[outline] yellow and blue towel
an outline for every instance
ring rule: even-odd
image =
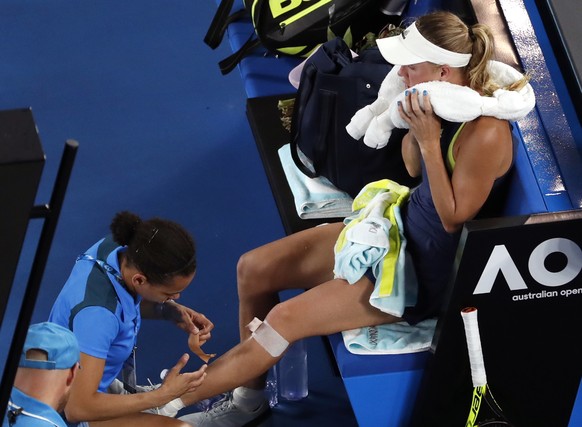
[[[402,231],[400,208],[408,200],[410,189],[391,180],[386,179],[370,183],[363,188],[354,200],[352,205],[353,215],[345,220],[346,226],[339,236],[334,248],[335,254],[334,273],[336,277],[342,278],[353,284],[363,276],[370,267],[376,279],[374,290],[370,299],[371,305],[387,313],[400,317],[405,307],[411,301],[406,301],[406,288],[405,257],[406,239]],[[410,289],[410,295],[415,295],[414,289]]]
[[[416,304],[417,283],[412,260],[406,252],[406,242],[400,212],[401,206],[407,201],[410,194],[409,188],[398,184],[390,180],[383,180],[370,183],[364,187],[355,199],[352,206],[354,214],[345,220],[346,226],[339,236],[335,246],[335,256],[334,275],[352,284],[359,280],[370,267],[376,279],[369,301],[371,305],[386,313],[401,317],[405,308]],[[436,319],[427,319],[413,326],[403,322],[359,328],[342,332],[344,343],[348,351],[357,354],[393,354],[423,351],[429,348],[434,334]]]

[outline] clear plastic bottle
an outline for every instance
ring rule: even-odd
[[[271,408],[275,407],[278,403],[278,369],[276,363],[268,372],[266,380],[265,389],[265,394]]]
[[[308,396],[308,376],[307,353],[306,344],[305,340],[299,340],[291,345],[287,350],[285,354],[278,364],[279,378],[279,393],[281,397],[286,400],[299,400]]]

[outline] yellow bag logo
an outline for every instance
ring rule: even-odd
[[[277,17],[294,9],[302,5],[303,0],[270,0],[269,5],[273,18],[277,18]]]

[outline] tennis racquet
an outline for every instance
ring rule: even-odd
[[[461,310],[461,314],[464,324],[471,370],[471,374],[473,386],[473,393],[470,410],[465,427],[475,427],[514,426],[507,418],[500,407],[497,403],[487,383],[484,361],[481,344],[477,315],[477,308],[473,307],[468,307]],[[481,411],[483,401],[487,404],[489,411]]]

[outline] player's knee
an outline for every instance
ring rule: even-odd
[[[298,324],[299,320],[297,317],[297,311],[292,308],[291,301],[287,300],[279,303],[272,308],[266,318],[270,324],[274,325],[282,334],[286,336],[285,330],[288,325],[294,325]]]
[[[245,295],[253,291],[252,283],[256,283],[259,272],[260,265],[258,264],[258,260],[252,251],[244,254],[239,258],[237,265],[237,283],[239,295]]]
[[[269,260],[261,256],[255,251],[251,251],[242,255],[239,259],[237,265],[237,283],[239,296],[243,298],[247,297],[251,298],[267,291],[271,279],[270,275]]]

